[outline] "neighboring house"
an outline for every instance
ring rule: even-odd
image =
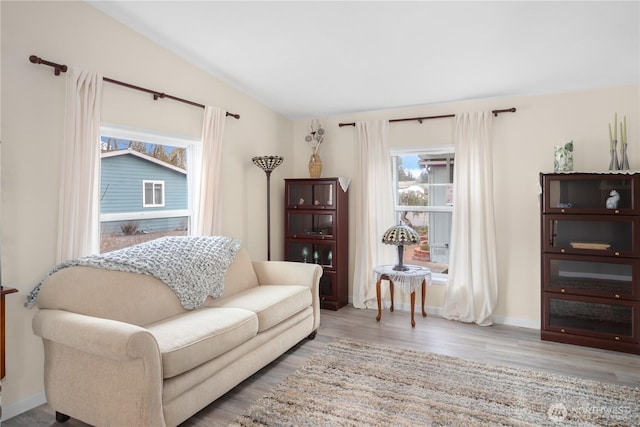
[[[184,230],[187,226],[185,216],[173,217],[171,212],[188,210],[187,185],[187,174],[186,170],[134,150],[127,149],[101,152],[101,175],[100,198],[101,234],[144,233],[157,231]]]

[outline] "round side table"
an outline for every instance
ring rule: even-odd
[[[378,310],[378,314],[375,320],[380,321],[382,312],[381,289],[381,280],[388,280],[390,284],[390,292],[391,302],[390,311],[394,312],[394,283],[400,285],[403,291],[411,293],[411,325],[415,328],[414,310],[415,312],[415,290],[420,284],[422,292],[422,316],[426,318],[425,303],[425,298],[426,284],[431,282],[431,270],[425,267],[413,265],[404,265],[409,269],[405,271],[399,271],[393,270],[394,265],[383,265],[374,268],[374,274],[376,282],[376,291]]]

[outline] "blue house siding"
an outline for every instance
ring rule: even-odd
[[[100,213],[144,212],[162,210],[187,209],[187,184],[186,175],[179,172],[131,155],[122,155],[111,157],[102,158],[101,171],[101,190]],[[165,207],[143,207],[143,184],[144,180],[153,180],[164,181],[165,191]]]
[[[101,214],[151,212],[167,210],[188,209],[187,179],[186,174],[127,152],[121,154],[102,158],[101,162],[100,209]],[[134,223],[136,227],[136,232],[144,232],[185,230],[188,222],[186,217],[142,219],[120,221],[101,222],[101,234],[123,234],[122,225],[129,223]],[[143,207],[143,181],[164,181],[164,207]]]

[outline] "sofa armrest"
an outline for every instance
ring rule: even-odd
[[[33,330],[35,334],[43,338],[77,350],[115,360],[124,360],[132,358],[157,357],[160,361],[160,352],[155,338],[145,329],[134,325],[108,319],[93,317],[67,311],[42,309],[33,317]]]
[[[269,285],[273,284],[282,285],[306,285],[310,287],[318,284],[322,273],[322,269],[319,265],[315,264],[286,261],[253,261],[253,266],[260,285]]]
[[[41,309],[34,316],[32,325],[34,333],[42,338],[45,352],[45,370],[44,375],[45,391],[48,403],[56,411],[82,420],[91,425],[133,425],[165,426],[162,402],[163,375],[160,351],[157,342],[149,331],[132,324],[55,309]]]
[[[312,294],[313,301],[312,302],[314,314],[314,330],[318,329],[320,321],[320,307],[319,284],[323,271],[322,267],[316,264],[285,261],[253,261],[253,267],[260,285],[305,285],[310,287]]]

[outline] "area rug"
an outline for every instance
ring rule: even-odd
[[[447,356],[367,343],[355,340],[340,339],[330,343],[326,349],[316,354],[303,366],[250,407],[246,413],[233,421],[232,426],[505,426],[640,426],[640,389],[563,376],[527,369],[521,369],[478,362]]]

